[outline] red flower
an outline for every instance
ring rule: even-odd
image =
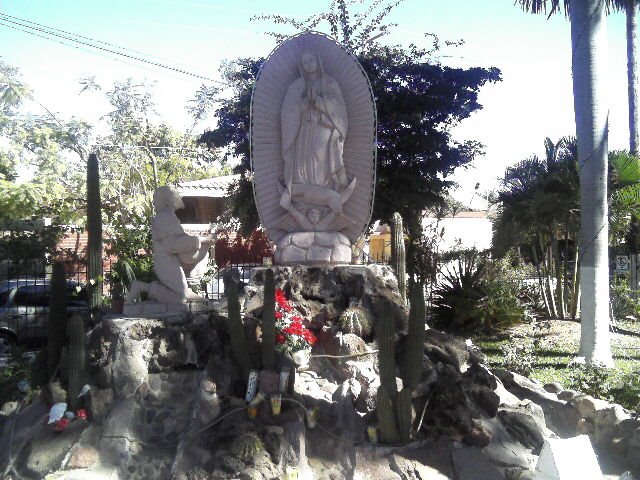
[[[87,413],[85,409],[79,409],[76,413],[76,417],[81,418],[79,419],[87,420]]]
[[[280,344],[284,344],[286,341],[286,340],[285,336],[280,334],[276,334],[276,343]]]
[[[54,431],[57,432],[61,432],[66,428],[70,421],[66,418],[62,418],[55,422]]]
[[[282,303],[286,303],[287,301],[284,292],[280,289],[276,289],[275,295],[275,299],[277,303],[281,304]]]

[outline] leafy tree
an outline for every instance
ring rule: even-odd
[[[607,205],[607,155],[608,141],[606,108],[603,103],[606,88],[599,75],[606,67],[606,41],[605,0],[564,0],[561,5],[560,0],[515,0],[524,10],[539,13],[549,8],[552,14],[563,7],[566,14],[571,10],[570,22],[571,26],[572,64],[575,117],[580,171],[581,239],[580,287],[582,292],[581,301],[581,331],[580,354],[588,362],[598,362],[609,366],[613,363],[609,340],[608,220]]]
[[[34,212],[55,218],[65,223],[77,218],[77,213],[82,196],[82,171],[90,130],[90,125],[77,120],[61,121],[50,114],[42,116],[22,114],[20,109],[24,100],[31,98],[30,89],[20,81],[18,70],[0,61],[0,156],[0,222],[31,218]],[[30,172],[31,176],[18,183],[18,172]]]
[[[196,144],[195,137],[175,130],[166,124],[158,122],[154,107],[153,95],[150,86],[130,79],[115,84],[105,94],[112,108],[104,117],[109,130],[107,134],[97,138],[97,150],[100,160],[101,191],[105,218],[110,234],[109,251],[129,263],[136,275],[148,279],[152,265],[149,254],[151,250],[151,237],[150,222],[153,211],[152,198],[154,192],[159,186],[216,175],[216,169],[212,166],[218,155]],[[84,91],[102,91],[101,87],[94,82],[91,77],[81,81]]]
[[[422,231],[421,218],[426,209],[444,201],[446,193],[453,183],[447,179],[457,167],[468,165],[481,150],[481,143],[474,141],[455,142],[451,137],[449,129],[481,107],[477,99],[479,90],[485,83],[500,81],[500,71],[495,68],[454,69],[430,62],[428,51],[415,48],[386,47],[378,46],[357,57],[370,78],[376,102],[378,117],[378,157],[376,194],[373,217],[387,222],[397,210],[403,217],[408,233],[407,268],[410,273],[425,278],[416,262]],[[240,158],[241,162],[233,171],[242,175],[240,182],[232,188],[231,214],[241,220],[241,233],[246,235],[258,226],[259,222],[250,181],[248,134],[251,91],[263,59],[240,59],[224,68],[223,75],[232,88],[232,96],[219,101],[216,111],[218,126],[205,134],[199,140],[211,146],[228,148],[228,154]]]

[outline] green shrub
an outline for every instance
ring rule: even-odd
[[[526,309],[518,297],[520,292],[520,280],[513,267],[505,259],[493,260],[485,253],[474,249],[451,252],[442,258],[442,262],[445,266],[441,272],[441,279],[433,291],[434,327],[448,331],[465,331],[481,329],[488,331],[505,328],[525,320]]]
[[[614,321],[631,318],[636,319],[640,318],[640,303],[636,298],[635,294],[628,285],[628,276],[617,275],[611,285],[610,290],[610,298],[611,314]]]
[[[524,376],[529,376],[533,371],[535,356],[535,350],[534,341],[527,339],[517,339],[500,347],[502,355],[502,366],[506,369]]]
[[[569,373],[569,388],[592,396],[596,398],[613,401],[611,394],[612,384],[612,370],[601,364],[595,363],[591,364],[574,364],[568,367],[572,370]]]
[[[622,376],[620,383],[616,388],[611,389],[611,394],[614,401],[629,410],[635,412],[636,416],[640,416],[640,377],[637,372],[635,373],[629,373]]]

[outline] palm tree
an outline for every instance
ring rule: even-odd
[[[638,103],[637,80],[637,11],[639,0],[607,0],[607,6],[612,9],[619,11],[624,10],[626,15],[627,64],[629,111],[630,152],[633,156],[638,154],[638,148],[640,141],[638,131]]]
[[[574,243],[579,221],[578,214],[579,193],[576,146],[575,139],[565,137],[554,143],[549,138],[545,139],[545,158],[530,157],[507,169],[497,195],[498,213],[494,222],[493,250],[498,257],[514,247],[518,247],[522,255],[536,267],[541,294],[548,316],[564,318],[573,308],[577,291],[575,279],[577,272],[568,273],[568,261],[571,256],[575,262]],[[555,277],[556,287],[553,292],[551,277]]]
[[[608,108],[604,98],[606,90],[598,75],[605,70],[607,37],[606,39],[605,0],[564,0],[561,5],[560,0],[515,0],[524,10],[534,13],[549,12],[553,14],[563,8],[567,15],[571,7],[572,72],[573,76],[574,106],[580,173],[580,200],[581,210],[580,247],[581,329],[580,354],[587,362],[613,365],[609,340],[608,216],[607,194]]]

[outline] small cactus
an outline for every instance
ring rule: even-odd
[[[64,262],[60,261],[56,261],[53,265],[51,281],[51,288],[48,318],[47,364],[47,368],[48,376],[51,377],[57,369],[66,335],[66,275]]]
[[[231,453],[239,460],[245,463],[249,462],[260,452],[264,450],[264,444],[259,436],[254,432],[246,432],[233,440],[231,447]]]
[[[371,333],[371,320],[369,314],[363,307],[355,305],[349,307],[343,311],[338,320],[342,330],[345,333],[351,333],[363,338],[367,336]]]
[[[406,300],[407,293],[406,276],[406,256],[404,238],[402,216],[397,212],[393,214],[391,228],[391,265],[397,277],[399,292],[404,302]]]
[[[272,269],[267,269],[265,273],[264,290],[264,300],[262,316],[262,358],[263,368],[269,370],[275,370],[275,364],[275,286],[274,273]]]
[[[78,411],[80,400],[78,396],[86,382],[86,354],[85,337],[84,320],[81,314],[74,314],[68,321],[67,328],[69,335],[69,343],[68,366],[69,375],[68,396],[68,403],[72,411]]]
[[[239,296],[238,295],[238,283],[229,275],[224,278],[228,304],[228,314],[226,324],[230,338],[234,356],[237,362],[241,367],[244,378],[248,378],[252,366],[249,354],[245,335],[243,322],[241,317]]]

